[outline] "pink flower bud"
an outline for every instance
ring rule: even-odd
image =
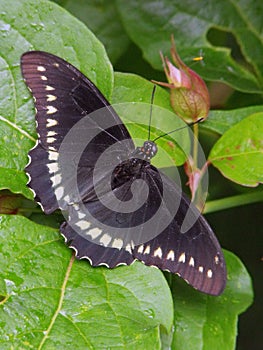
[[[188,177],[188,180],[187,185],[189,185],[192,197],[192,201],[194,198],[199,185],[200,180],[202,176],[202,171],[194,166],[194,162],[191,156],[190,155],[188,159],[185,163],[184,166],[185,172]]]
[[[210,102],[208,90],[205,83],[198,74],[185,65],[179,56],[176,50],[174,41],[172,36],[172,43],[171,54],[175,67],[169,60],[169,59],[161,54],[162,62],[163,60],[164,69],[168,82],[169,83],[157,82],[157,84],[171,88],[171,94],[170,96],[172,108],[174,109],[175,113],[179,115],[185,122],[190,123],[194,122],[200,119],[206,119],[208,115],[210,106]]]

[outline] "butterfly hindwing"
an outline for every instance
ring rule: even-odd
[[[131,253],[131,249],[119,248],[109,248],[99,244],[93,243],[85,238],[85,233],[83,233],[83,236],[78,234],[67,221],[61,225],[60,230],[62,234],[65,238],[70,247],[74,249],[76,253],[76,257],[79,259],[88,259],[92,266],[99,266],[103,265],[109,268],[113,268],[120,265],[129,265],[135,261],[135,259]]]
[[[93,188],[89,188],[89,198],[84,197],[81,204],[68,205],[68,213],[69,217],[68,222],[62,225],[61,232],[69,243],[71,247],[75,249],[77,258],[89,258],[93,265],[103,264],[112,267],[116,267],[120,263],[119,259],[125,257],[126,264],[130,264],[135,259],[132,254],[132,250],[134,243],[144,238],[142,230],[144,223],[149,219],[156,214],[161,202],[162,183],[157,168],[150,176],[146,170],[151,165],[143,160],[136,160],[137,166],[140,166],[142,171],[138,172],[132,166],[128,160],[120,166],[125,168],[125,181],[121,182],[122,176],[119,172],[121,168],[117,167],[113,172],[112,183],[112,192],[99,193],[103,196],[103,203]],[[147,199],[132,213],[122,212],[123,204],[132,199],[134,192],[132,193],[131,188],[135,179],[142,179],[148,184],[149,192]],[[91,246],[91,242],[103,247],[102,252],[102,256],[97,256],[98,248],[92,251]],[[104,172],[105,178],[102,179],[102,190],[108,180]],[[166,213],[165,209],[163,213],[159,212],[159,218],[164,218]],[[137,187],[138,200],[140,198],[141,193],[139,187]],[[116,197],[120,202],[114,204],[114,199],[112,196]],[[111,256],[111,251],[115,257]]]
[[[226,266],[221,248],[210,226],[194,205],[190,201],[185,194],[181,192],[177,185],[164,175],[162,177],[164,184],[162,185],[172,189],[174,198],[180,198],[180,202],[179,209],[171,222],[161,233],[151,240],[134,248],[133,253],[134,257],[148,265],[157,267],[179,275],[195,288],[208,294],[217,295],[221,294],[225,287],[226,279]],[[190,222],[186,231],[182,232],[181,228],[186,215],[190,211],[190,218],[195,218],[194,223]]]

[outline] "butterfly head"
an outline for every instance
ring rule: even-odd
[[[133,155],[134,158],[134,156],[144,160],[149,161],[157,154],[158,149],[156,143],[148,140],[149,141],[145,141],[142,147],[137,147]]]

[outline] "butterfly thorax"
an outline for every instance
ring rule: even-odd
[[[150,162],[151,158],[155,156],[157,152],[157,145],[152,141],[145,141],[142,147],[137,147],[134,151],[130,156],[130,158],[122,162],[114,169],[112,177],[112,188],[118,187],[125,183],[126,183],[130,180],[134,180],[142,177],[142,173],[146,173],[149,166],[150,168]]]
[[[130,180],[134,180],[138,178],[141,178],[141,175],[147,167],[150,167],[150,163],[142,159],[136,158],[131,158],[124,161],[117,166],[114,170],[112,174],[112,178],[111,183],[113,189],[120,186],[125,183],[129,182]]]

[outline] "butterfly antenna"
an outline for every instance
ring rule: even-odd
[[[163,134],[154,139],[153,142],[157,142],[155,141],[170,134],[176,131],[179,131],[180,130],[188,127],[198,123],[204,120],[204,118],[200,118],[200,119],[196,121],[184,126],[173,130],[169,132]]]
[[[150,140],[151,125],[152,115],[153,105],[154,97],[156,89],[156,85],[154,85],[151,98],[151,102],[150,105],[151,103],[150,112],[149,122],[148,133],[148,140]]]

